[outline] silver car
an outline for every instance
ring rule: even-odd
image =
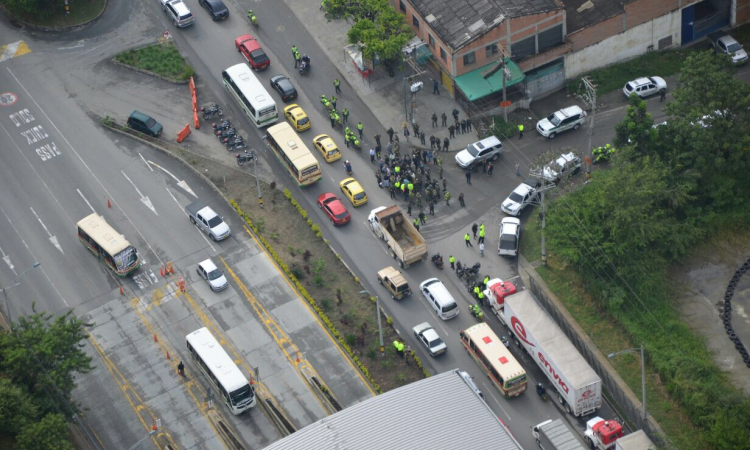
[[[429,323],[425,322],[414,327],[413,331],[418,340],[426,347],[431,356],[437,356],[446,352],[447,350],[447,346],[438,335],[434,328]]]
[[[217,292],[224,290],[228,287],[228,282],[222,271],[220,271],[210,258],[199,263],[197,269],[198,274],[208,283],[212,291]]]

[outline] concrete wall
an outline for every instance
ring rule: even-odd
[[[750,23],[750,0],[734,0],[736,7],[734,19],[732,26],[739,26],[743,24]]]
[[[569,36],[575,51],[565,56],[566,77],[571,78],[591,70],[628,59],[646,53],[649,46],[653,46],[653,50],[659,50],[659,40],[672,36],[672,46],[680,46],[681,20],[681,13],[679,9],[675,12],[659,17],[615,35],[589,46],[576,45],[576,41],[582,42],[591,40],[595,35],[607,32],[606,27],[619,22],[621,18],[615,17],[587,29],[582,30]]]

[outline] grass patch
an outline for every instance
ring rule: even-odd
[[[105,0],[69,0],[70,10],[70,14],[65,15],[64,6],[64,2],[60,1],[56,10],[52,14],[46,15],[41,15],[37,12],[27,12],[18,7],[18,2],[12,2],[0,1],[10,13],[22,21],[36,26],[61,28],[74,26],[82,24],[91,20],[98,16],[105,6]]]
[[[179,81],[187,81],[196,74],[194,70],[181,55],[173,42],[169,41],[163,44],[156,44],[138,49],[130,50],[116,54],[115,59],[119,62],[137,68],[149,71],[165,77]]]
[[[636,78],[646,76],[654,76],[667,77],[680,72],[682,64],[689,54],[701,50],[690,48],[681,48],[681,49],[651,52],[621,63],[613,64],[584,74],[596,85],[598,95],[602,95],[622,88],[625,83]],[[580,76],[566,83],[566,89],[569,93],[578,94],[583,94]]]
[[[631,341],[620,325],[606,314],[587,293],[584,288],[584,280],[570,267],[561,263],[548,248],[548,265],[537,267],[537,271],[557,296],[584,331],[604,355],[624,349],[637,347],[640,343]],[[709,448],[700,430],[695,428],[683,410],[669,395],[659,376],[651,367],[646,366],[647,411],[657,420],[676,447],[685,450]],[[635,355],[620,355],[609,361],[640,400],[641,394],[640,358]],[[540,221],[537,214],[533,214],[526,223],[520,246],[520,253],[530,262],[540,260],[541,236]]]

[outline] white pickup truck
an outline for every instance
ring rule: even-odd
[[[223,219],[213,210],[200,201],[196,201],[185,207],[191,222],[206,234],[210,236],[213,241],[220,241],[228,238],[231,234],[230,228]]]
[[[730,55],[732,59],[733,64],[738,65],[742,65],[748,61],[748,55],[742,46],[742,45],[731,36],[722,31],[717,31],[708,35],[708,38],[712,45],[714,50],[719,53]]]

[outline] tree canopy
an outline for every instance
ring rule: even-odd
[[[374,21],[369,19],[362,19],[357,21],[347,34],[350,44],[363,44],[363,55],[368,59],[378,58],[385,62],[394,62],[400,60],[403,48],[413,36],[411,28],[405,23],[404,16],[390,7],[378,14]]]

